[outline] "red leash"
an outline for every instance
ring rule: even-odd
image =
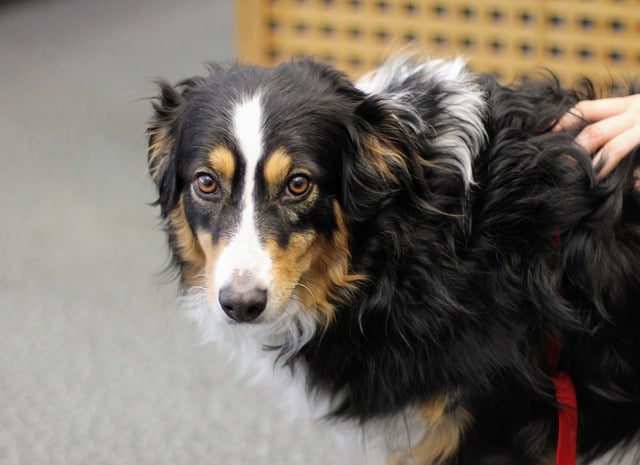
[[[577,400],[574,386],[572,380],[566,373],[558,371],[552,377],[555,388],[556,399],[559,405],[558,410],[558,437],[556,453],[556,465],[576,465],[576,460],[578,417],[578,411]]]
[[[555,389],[555,395],[558,406],[558,435],[555,465],[575,465],[577,452],[578,408],[577,399],[574,385],[569,375],[557,369],[559,363],[561,350],[562,349],[560,339],[556,334],[550,336],[545,349],[545,355],[550,366],[554,370],[551,378]]]
[[[578,409],[577,399],[574,385],[569,375],[557,369],[560,361],[562,345],[558,334],[550,334],[545,351],[545,355],[550,367],[553,371],[551,379],[554,385],[556,401],[558,405],[558,435],[555,465],[575,465],[577,453]],[[555,238],[556,244],[559,249],[563,246],[561,234],[557,234]],[[562,289],[560,285],[558,290],[562,295]]]

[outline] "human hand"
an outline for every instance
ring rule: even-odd
[[[624,157],[640,144],[640,94],[623,97],[581,101],[565,114],[554,127],[553,131],[559,131],[573,127],[586,121],[591,123],[580,132],[575,141],[589,153],[594,154],[593,161],[594,165],[603,164],[597,175],[598,179],[602,179],[612,171]]]

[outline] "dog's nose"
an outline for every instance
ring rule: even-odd
[[[222,287],[219,292],[219,303],[226,314],[232,319],[238,322],[250,322],[256,319],[263,312],[266,307],[267,301],[267,293],[266,289],[260,287],[252,280],[242,280]]]

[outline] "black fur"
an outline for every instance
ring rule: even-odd
[[[578,130],[551,133],[554,124],[577,100],[595,97],[588,86],[584,92],[563,90],[554,78],[506,88],[487,76],[477,76],[488,104],[483,124],[489,139],[472,166],[475,183],[467,189],[459,172],[442,162],[449,155],[431,141],[444,109],[444,88],[406,79],[387,92],[412,88],[411,107],[394,105],[383,96],[365,95],[334,70],[313,62],[287,63],[273,71],[223,70],[204,80],[185,81],[180,87],[224,99],[222,91],[250,89],[262,85],[278,86],[282,99],[267,100],[265,106],[274,123],[267,139],[276,146],[294,138],[285,132],[323,123],[312,139],[297,142],[310,145],[310,153],[327,153],[323,162],[332,168],[325,185],[343,208],[351,237],[351,271],[369,277],[354,293],[339,289],[333,324],[310,340],[289,362],[307,373],[310,389],[341,399],[333,415],[366,421],[392,415],[446,393],[471,413],[472,421],[451,464],[535,465],[555,447],[557,409],[544,350],[551,334],[559,335],[563,347],[559,369],[569,374],[575,383],[580,411],[579,451],[587,460],[621,443],[637,440],[640,429],[640,209],[638,193],[633,191],[633,171],[640,163],[639,150],[628,156],[613,173],[597,183],[590,157],[572,142]],[[403,156],[406,167],[390,166],[396,181],[391,184],[372,169],[362,142],[367,135],[378,135]],[[163,84],[156,120],[175,131],[188,131],[195,121],[180,120],[181,96]],[[173,210],[180,188],[174,171],[164,170],[158,181],[163,215]],[[297,93],[310,96],[304,108],[291,108]],[[213,99],[207,117],[214,118],[216,103]],[[326,223],[327,237],[336,224]]]

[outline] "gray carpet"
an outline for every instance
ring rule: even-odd
[[[144,124],[150,113],[147,98],[155,93],[151,80],[159,75],[174,80],[204,71],[203,62],[230,58],[233,54],[232,3],[224,1],[114,1],[53,0],[0,3],[0,465],[197,464],[335,464],[323,430],[305,423],[283,420],[285,412],[274,404],[275,394],[235,381],[212,346],[199,346],[197,331],[176,306],[176,283],[166,283],[161,272],[168,256],[162,233],[158,229],[157,211],[147,205],[155,196],[146,174]]]

